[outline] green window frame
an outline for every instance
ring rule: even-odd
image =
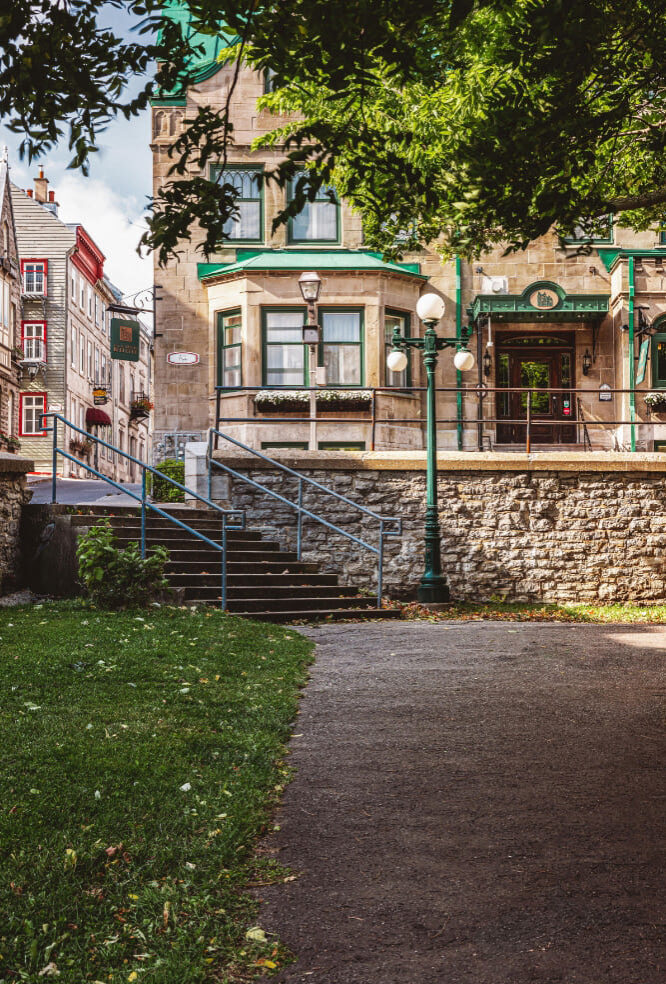
[[[262,385],[274,388],[285,388],[309,385],[309,363],[307,347],[302,341],[302,329],[306,319],[306,307],[262,307]]]
[[[606,218],[608,231],[606,235],[595,236],[591,237],[586,235],[583,230],[575,231],[574,235],[570,237],[565,237],[564,243],[572,245],[580,243],[585,243],[593,245],[612,245],[614,242],[614,221],[613,214],[609,213]]]
[[[411,318],[409,313],[386,308],[384,315],[385,347],[384,358],[385,385],[390,386],[410,387],[412,383],[412,367],[411,348],[406,349],[407,361],[407,367],[401,372],[393,372],[388,369],[386,360],[393,348],[392,341],[393,330],[397,323],[402,336],[410,336]]]
[[[366,451],[366,442],[362,441],[318,441],[318,450],[328,450],[333,451],[338,450],[361,451]]]
[[[263,166],[241,165],[227,165],[225,169],[215,164],[211,169],[211,180],[232,184],[238,192],[236,199],[240,213],[235,217],[230,218],[224,226],[225,242],[260,244],[264,243],[264,207],[263,182],[260,178],[263,174]]]
[[[651,369],[652,387],[655,389],[666,389],[666,332],[662,331],[654,334],[651,339]]]
[[[263,94],[271,94],[276,88],[274,79],[275,73],[273,69],[266,67],[262,73],[262,78]]]
[[[225,312],[219,312],[217,316],[218,385],[227,388],[237,388],[242,386],[242,321],[240,308]]]
[[[300,214],[288,220],[288,244],[318,244],[339,245],[341,241],[340,235],[341,227],[341,207],[337,194],[332,186],[321,186],[314,201],[306,203]],[[288,202],[291,202],[298,178],[289,182],[287,190]],[[332,203],[329,196],[329,191],[334,193],[336,201]]]
[[[364,308],[344,308],[320,307],[318,315],[321,328],[320,337],[319,364],[326,367],[326,386],[342,386],[352,388],[360,388],[365,385]],[[345,325],[343,318],[356,318],[357,328],[353,327],[351,320]]]
[[[659,245],[663,246],[666,245],[666,222],[661,221],[659,225]]]

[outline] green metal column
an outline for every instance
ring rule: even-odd
[[[635,423],[636,415],[635,392],[634,327],[635,278],[634,273],[634,255],[628,257],[629,294],[628,309],[628,325],[629,363],[629,387],[631,391],[629,400],[630,416],[630,431],[631,451],[636,452],[636,442]]]
[[[455,263],[456,308],[456,339],[460,343],[462,330],[462,307],[461,274],[461,260],[459,256],[455,256]],[[463,451],[463,410],[462,393],[460,389],[462,384],[462,372],[456,369],[456,388],[457,386],[456,401],[457,433],[457,447],[459,451]]]
[[[423,342],[424,363],[427,379],[426,411],[427,415],[427,463],[426,490],[427,496],[425,522],[425,569],[417,593],[418,600],[424,603],[440,603],[449,601],[449,593],[447,583],[441,573],[441,553],[440,544],[441,534],[438,513],[437,476],[437,445],[435,373],[438,359],[437,335],[433,323],[427,322]]]

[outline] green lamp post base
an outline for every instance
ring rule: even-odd
[[[438,604],[448,602],[450,598],[448,585],[441,571],[441,535],[436,506],[428,505],[426,512],[425,547],[425,569],[417,590],[417,600],[423,604]]]
[[[446,603],[450,601],[450,595],[448,586],[445,580],[442,576],[435,576],[428,578],[424,575],[417,590],[417,598],[420,603],[426,605],[432,605]]]

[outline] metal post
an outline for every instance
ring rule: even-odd
[[[636,451],[636,437],[635,422],[636,416],[635,391],[634,333],[634,309],[635,291],[634,258],[632,254],[628,259],[629,288],[628,309],[628,320],[629,336],[628,340],[629,350],[629,386],[630,392],[629,396],[630,424],[630,444],[632,453]]]
[[[437,363],[437,335],[434,326],[437,322],[424,322],[426,326],[423,342],[424,361],[427,379],[427,395],[426,399],[427,421],[427,474],[426,478],[427,496],[425,523],[425,569],[417,593],[418,600],[424,603],[440,603],[449,601],[449,590],[441,571],[440,527],[438,514],[437,493],[437,454],[435,370]]]
[[[52,448],[52,503],[57,503],[57,417],[55,414],[52,418],[53,441]]]
[[[303,487],[303,482],[302,478],[299,478],[298,495],[298,507],[297,530],[297,560],[301,561],[302,541],[302,509]]]
[[[316,379],[317,357],[317,347],[314,343],[309,345],[309,374],[310,392],[309,409],[310,423],[309,446],[310,450],[317,450],[316,437],[316,391],[315,387]]]
[[[141,555],[144,559],[146,555],[146,481],[147,475],[146,468],[142,467],[141,522]]]
[[[223,516],[222,527],[222,579],[221,602],[222,611],[226,611],[227,607],[227,537],[226,516]]]
[[[212,496],[212,473],[213,461],[212,457],[213,431],[209,429],[208,440],[208,474],[207,495],[209,502],[212,501],[211,494]],[[218,423],[215,428],[219,427]]]
[[[531,390],[527,390],[526,411],[526,417],[527,421],[526,428],[526,453],[531,453]]]
[[[456,370],[456,414],[457,448],[461,452],[463,449],[464,444],[463,431],[463,409],[462,386],[462,374],[460,370]],[[461,261],[459,256],[455,256],[455,263],[456,291],[456,338],[458,342],[461,340],[462,332],[462,282]]]
[[[380,535],[379,542],[378,565],[377,607],[382,608],[383,578],[383,561],[384,539],[384,521],[380,519]]]

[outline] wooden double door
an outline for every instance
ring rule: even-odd
[[[511,334],[497,337],[496,372],[496,415],[498,419],[496,444],[524,444],[526,439],[527,421],[528,389],[531,402],[531,443],[556,444],[576,443],[574,376],[574,338],[569,332],[540,335]],[[503,387],[509,391],[502,393]]]

